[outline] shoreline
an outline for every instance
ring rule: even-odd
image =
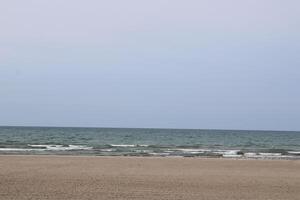
[[[230,200],[234,199],[253,200],[277,199],[292,200],[297,200],[300,195],[300,160],[269,160],[214,158],[154,157],[110,156],[72,156],[50,155],[0,155],[0,200],[14,199],[18,200],[37,199],[122,199],[143,199],[148,200],[181,199],[194,200],[198,199],[219,200]]]
[[[122,155],[98,155],[86,154],[88,155],[82,154],[81,155],[75,154],[0,154],[0,158],[3,157],[59,157],[66,157],[66,158],[70,157],[72,158],[76,157],[89,158],[87,157],[96,158],[123,158],[152,159],[181,159],[179,158],[186,159],[196,159],[203,160],[201,159],[221,160],[244,160],[265,161],[299,161],[300,163],[300,156],[296,157],[244,157],[225,157],[219,156],[221,157],[207,156],[150,156]]]

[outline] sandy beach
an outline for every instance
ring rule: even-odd
[[[191,158],[153,158],[131,157],[113,157],[47,156],[0,156],[0,200],[47,199],[132,199],[160,200],[169,199],[183,199],[188,200],[192,199],[219,200],[299,200],[300,194],[300,161],[284,160],[246,160]]]

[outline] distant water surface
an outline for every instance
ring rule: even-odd
[[[300,159],[300,132],[274,131],[257,131],[229,130],[163,129],[141,129],[119,128],[66,128],[32,127],[0,127],[0,154],[36,154],[73,155],[126,156],[175,156],[198,157],[223,157],[246,158],[269,158],[296,159]]]

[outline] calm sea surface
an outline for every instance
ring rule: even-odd
[[[168,156],[207,157],[225,157],[248,158],[270,158],[293,159],[300,159],[300,132],[266,131],[215,130],[195,130],[173,129],[145,129],[111,128],[59,128],[37,127],[0,127],[0,154],[36,154],[75,155],[86,155],[113,156],[117,155],[126,156]]]

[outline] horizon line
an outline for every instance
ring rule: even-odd
[[[29,127],[36,128],[79,128],[102,129],[100,128],[105,129],[160,129],[167,130],[165,129],[176,130],[213,130],[220,131],[218,130],[229,131],[256,131],[275,132],[300,132],[300,130],[281,130],[261,129],[234,129],[209,128],[169,128],[163,127],[165,128],[151,127],[108,127],[102,126],[104,127],[96,126],[56,126],[38,125],[0,125],[0,128],[5,127],[18,127],[31,128]]]

